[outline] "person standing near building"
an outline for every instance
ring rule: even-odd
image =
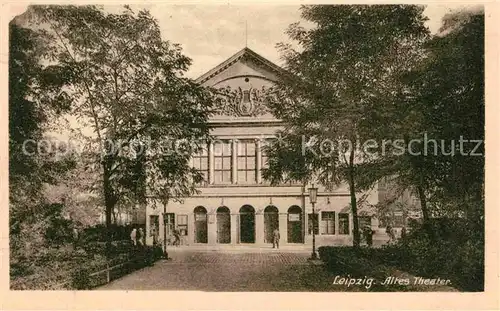
[[[388,233],[389,238],[389,242],[393,242],[395,239],[395,235],[394,230],[391,225],[387,225],[386,230],[387,235]]]
[[[405,239],[407,231],[406,232],[406,228],[404,225],[401,230],[401,239]]]
[[[278,229],[279,228],[275,228],[275,230],[273,232],[273,248],[278,248],[279,250],[280,233]]]
[[[137,232],[136,228],[133,228],[132,232],[131,230],[130,238],[132,242],[132,243],[135,247],[137,244]]]
[[[145,237],[144,232],[142,228],[139,228],[137,238],[137,243],[139,246],[143,246],[144,245],[143,240]]]
[[[155,247],[158,243],[158,233],[156,228],[153,228],[151,231],[151,232],[153,239],[153,244]]]
[[[368,247],[371,247],[373,244],[373,233],[374,233],[371,227],[371,226],[366,225],[363,230],[364,237]]]
[[[73,248],[76,249],[78,245],[79,239],[80,236],[79,231],[77,227],[74,227],[73,230]]]
[[[175,245],[173,246],[179,246],[180,244],[180,233],[178,229],[174,229],[173,231],[174,239],[175,239],[173,244]]]

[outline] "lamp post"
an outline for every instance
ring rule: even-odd
[[[316,249],[315,238],[315,227],[316,223],[315,212],[315,204],[317,201],[317,196],[318,188],[314,187],[313,183],[312,186],[308,189],[309,191],[309,196],[310,202],[312,206],[312,232],[313,242],[311,258],[309,259],[313,260],[317,259]]]
[[[167,248],[167,232],[166,234],[167,228],[167,217],[166,208],[167,204],[168,203],[164,202],[163,207],[163,221],[164,225],[163,236],[163,243],[164,259],[168,260],[170,259],[168,255]]]

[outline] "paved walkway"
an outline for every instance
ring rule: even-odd
[[[109,290],[113,289],[122,290],[191,290],[214,291],[318,291],[333,290],[330,286],[332,282],[331,278],[326,276],[322,267],[313,265],[306,259],[311,255],[305,252],[296,253],[276,251],[272,252],[268,251],[255,253],[241,252],[212,252],[177,250],[171,250],[168,254],[172,257],[171,261],[159,261],[152,267],[148,267],[107,284],[99,289]]]
[[[199,250],[191,250],[184,248],[174,248],[169,250],[169,255],[173,260],[161,260],[152,267],[147,267],[116,280],[98,289],[103,290],[184,290],[229,292],[236,291],[291,291],[295,292],[306,291],[314,292],[329,291],[368,291],[364,286],[350,286],[334,284],[334,279],[341,276],[333,275],[324,269],[322,265],[308,261],[310,251],[293,252],[280,250],[248,248],[243,246],[229,251],[217,249]],[[450,287],[424,286],[409,286],[396,288],[383,288],[384,291],[402,291],[406,290],[415,291],[455,291]],[[412,277],[404,273],[394,270],[391,276],[400,277]]]

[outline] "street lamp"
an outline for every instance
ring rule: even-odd
[[[168,203],[164,202],[163,219],[164,226],[163,235],[163,245],[164,257],[167,261],[168,260],[170,259],[168,255],[167,248],[167,233],[166,235],[167,227],[167,217],[166,208],[167,204]]]
[[[313,245],[311,257],[310,259],[314,260],[317,259],[316,249],[315,238],[315,210],[315,204],[317,201],[317,196],[318,188],[314,187],[313,183],[312,186],[308,189],[309,191],[309,196],[310,202],[312,206],[312,229]]]

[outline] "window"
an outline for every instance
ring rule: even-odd
[[[335,234],[335,212],[331,212],[323,211],[325,212],[321,212],[321,234],[327,235],[331,235]]]
[[[371,227],[371,216],[358,216],[358,222],[360,231],[361,230],[366,226]]]
[[[175,227],[175,214],[173,213],[168,213],[164,214],[164,222],[166,230],[166,234],[168,235],[172,235]]]
[[[389,221],[388,220],[388,216],[383,216],[379,218],[379,228],[384,228],[388,225]]]
[[[261,163],[262,169],[261,167],[261,172],[262,174],[263,170],[270,168],[269,167],[268,159],[269,160],[266,150],[268,148],[269,148],[271,143],[270,140],[263,140],[261,146]],[[266,184],[270,184],[270,181],[266,180],[267,179],[262,178],[262,183]]]
[[[380,218],[379,221],[379,227],[382,228],[386,227],[386,226],[390,225],[393,227],[401,227],[405,226],[406,218],[403,213],[404,212],[397,211],[396,212],[388,213]]]
[[[224,184],[231,183],[232,173],[232,144],[228,141],[218,141],[214,143],[214,184]]]
[[[272,139],[267,139],[261,143],[261,175],[264,170],[269,168],[269,158],[266,149],[271,147],[273,143],[274,143]],[[281,185],[300,186],[301,182],[292,180],[287,182],[282,182]],[[270,180],[267,180],[263,178],[261,183],[268,185],[270,184]],[[283,178],[283,181],[287,179],[286,173]]]
[[[177,218],[177,227],[179,231],[181,236],[187,236],[188,234],[188,215],[178,215]]]
[[[405,220],[402,212],[395,212],[394,217],[394,227],[403,227],[405,224]]]
[[[349,214],[343,213],[339,213],[338,218],[339,216],[339,234],[343,234],[344,235],[349,234]]]
[[[202,150],[192,156],[192,164],[193,168],[197,169],[202,175],[204,180],[199,184],[203,185],[206,185],[208,181],[208,174],[209,170],[208,165],[208,154],[206,146],[204,146]]]
[[[150,236],[154,236],[159,234],[159,216],[157,215],[150,215],[149,220],[150,218],[150,224],[149,228],[150,228],[149,234]]]
[[[314,214],[314,218],[312,213],[310,214],[308,214],[308,234],[311,235],[312,235],[312,229],[314,224],[314,233],[316,236],[319,232],[318,227],[318,214],[316,213]],[[312,220],[314,219],[314,221]]]
[[[238,159],[237,157],[238,165],[238,184],[252,184],[256,183],[256,156],[255,141],[240,141],[238,144]]]

